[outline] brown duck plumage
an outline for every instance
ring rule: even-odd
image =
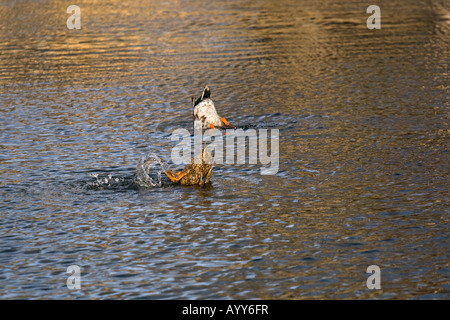
[[[191,163],[187,165],[183,170],[178,172],[175,175],[172,170],[164,171],[167,177],[173,182],[177,182],[183,185],[203,185],[209,183],[213,167],[211,154],[206,150],[206,145],[202,149],[201,161],[199,157],[196,162],[192,159]]]

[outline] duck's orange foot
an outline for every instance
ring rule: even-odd
[[[173,182],[177,182],[183,178],[187,173],[188,172],[182,172],[180,171],[175,174],[174,174],[172,170],[168,170],[170,171],[164,171],[165,175]]]
[[[222,119],[221,119],[223,123],[225,128],[235,128],[233,129],[237,128],[235,126],[231,126],[228,122],[223,116]]]

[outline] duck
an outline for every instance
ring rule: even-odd
[[[201,96],[196,100],[192,97],[193,112],[194,120],[194,130],[208,129],[213,128],[237,128],[230,125],[224,117],[220,117],[217,112],[214,103],[211,98],[211,90],[206,85]]]
[[[181,185],[187,186],[198,185],[202,186],[206,184],[210,183],[211,176],[213,167],[212,162],[212,156],[207,150],[205,142],[202,150],[202,154],[197,157],[196,160],[192,159],[190,164],[187,164],[184,169],[174,174],[173,170],[164,171],[165,175],[174,183],[178,183]]]

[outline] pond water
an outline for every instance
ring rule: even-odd
[[[448,1],[393,1],[381,3],[381,29],[367,29],[367,8],[373,2],[317,0],[293,1],[219,1],[206,5],[201,1],[76,1],[81,10],[81,29],[67,29],[67,1],[3,1],[0,8],[0,299],[450,299],[449,228],[449,99],[450,5]],[[192,96],[198,97],[208,84],[218,112],[239,128],[279,130],[279,168],[275,174],[261,175],[262,164],[215,164],[210,185],[189,187],[170,184],[153,161],[154,186],[137,182],[139,164],[152,155],[176,170],[183,168],[171,161],[172,134],[177,128],[192,130]],[[81,290],[69,290],[66,284],[69,265],[80,266]],[[369,265],[380,266],[381,289],[368,290]]]

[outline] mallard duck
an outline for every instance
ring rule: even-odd
[[[202,95],[198,99],[194,101],[194,98],[192,98],[192,102],[194,110],[193,112],[194,118],[194,129],[206,129],[218,127],[235,128],[235,127],[230,125],[224,117],[220,117],[217,112],[213,102],[211,98],[211,94],[210,89],[206,86],[203,91]]]
[[[196,160],[192,159],[190,164],[187,164],[185,168],[175,174],[172,170],[164,171],[165,175],[173,182],[178,182],[182,185],[203,185],[209,183],[213,167],[212,162],[212,158],[211,154],[206,150],[206,143],[202,149],[202,153]]]

